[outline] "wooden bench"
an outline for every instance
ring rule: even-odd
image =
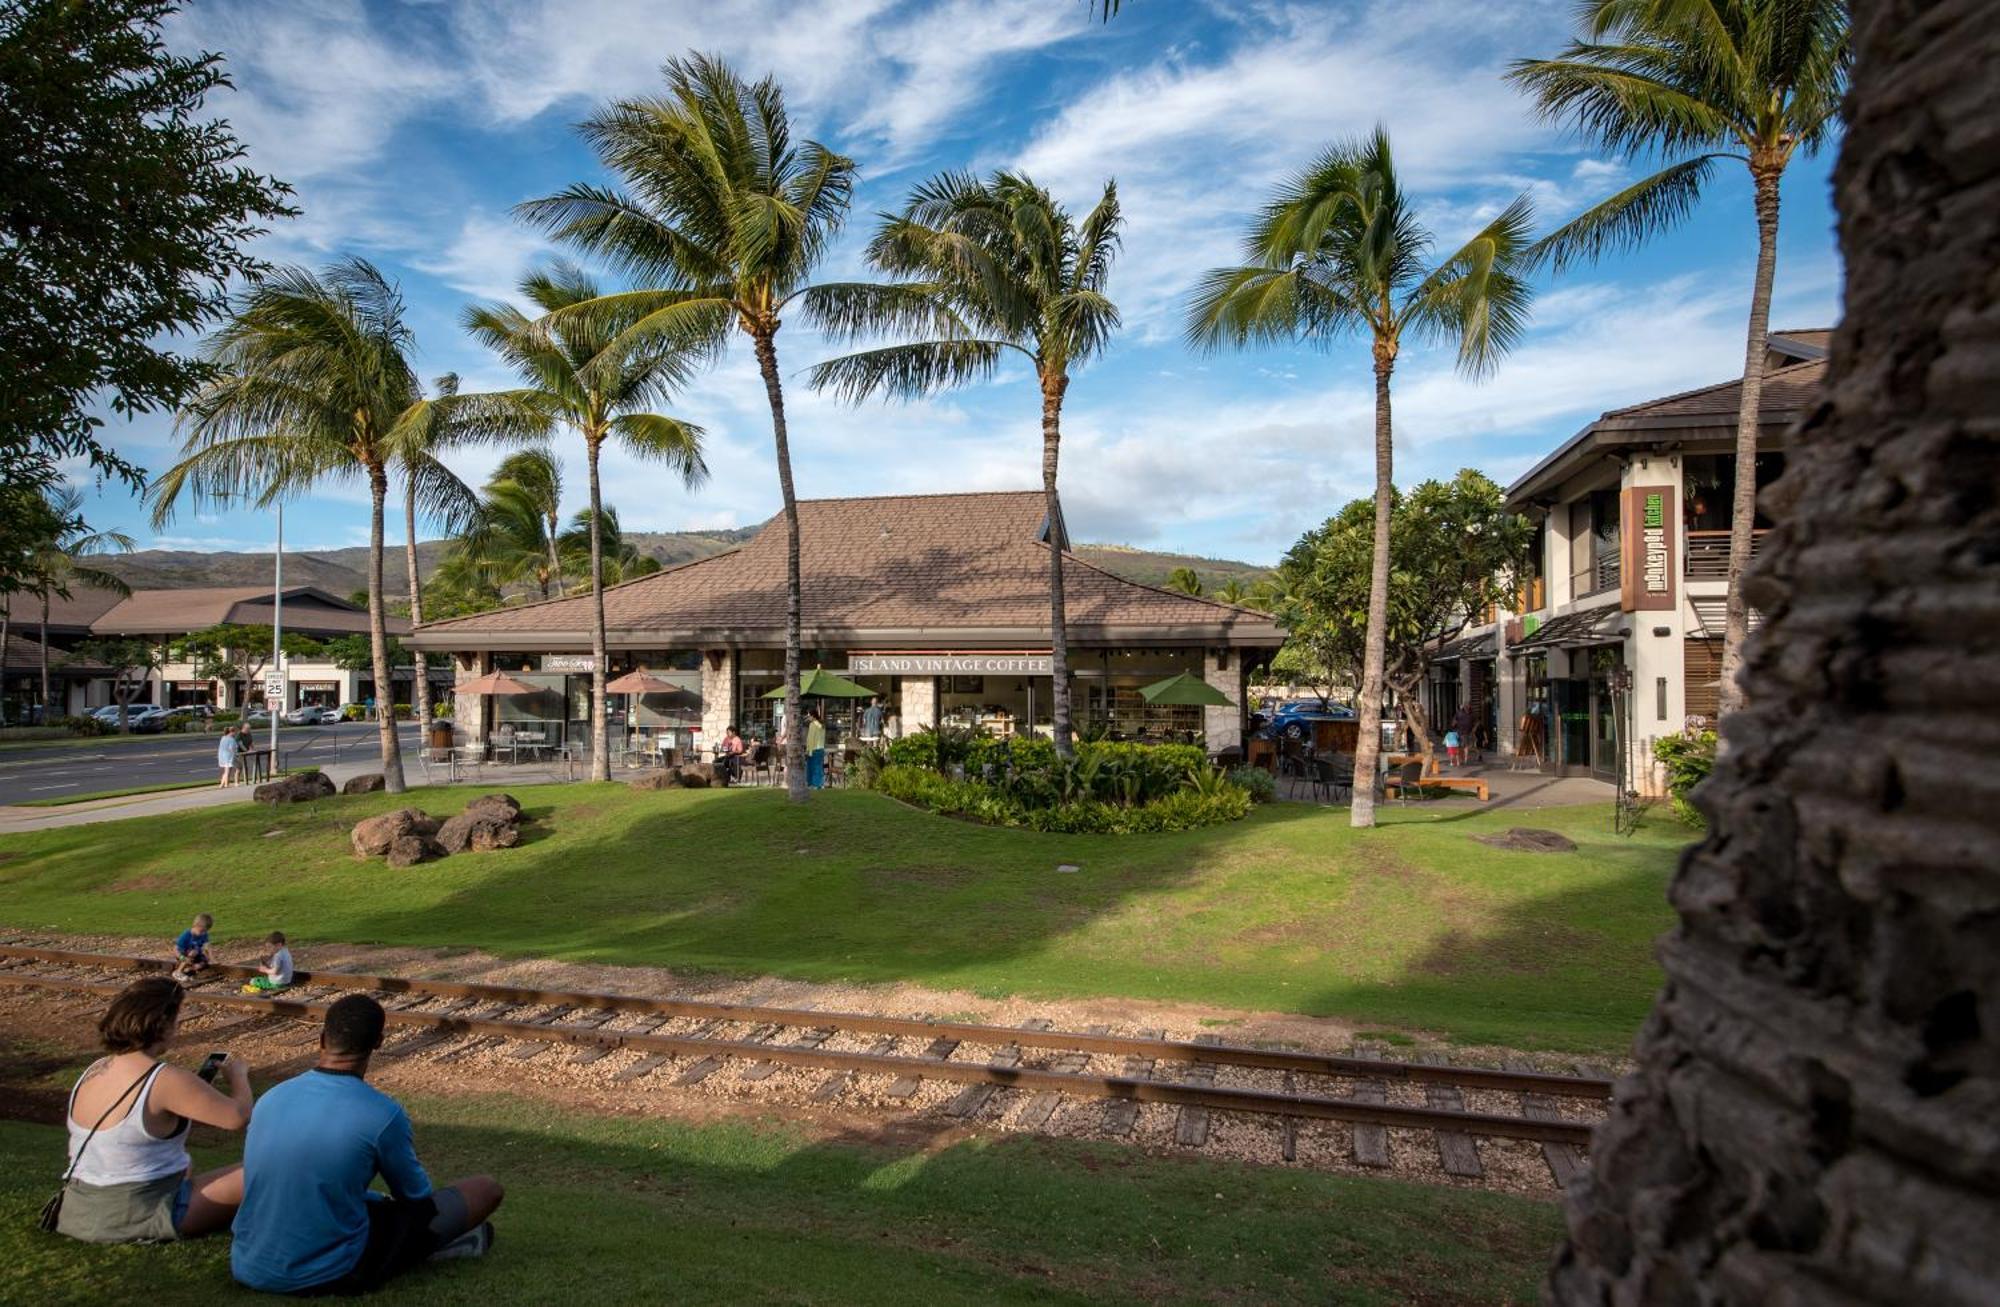
[[[1447,777],[1440,774],[1434,755],[1427,771],[1418,783],[1419,788],[1440,788],[1471,793],[1482,803],[1491,800],[1487,781],[1473,777]],[[1390,767],[1399,768],[1420,760],[1421,755],[1409,754],[1387,755],[1385,760]],[[1384,781],[1385,791],[1400,791],[1403,784],[1402,777],[1392,772]]]

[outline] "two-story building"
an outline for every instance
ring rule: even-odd
[[[1536,519],[1536,543],[1514,612],[1500,612],[1440,650],[1433,688],[1433,709],[1470,702],[1485,732],[1501,749],[1555,774],[1597,777],[1651,794],[1661,787],[1651,748],[1655,739],[1716,718],[1726,593],[1740,379],[1607,411],[1508,487],[1507,506]],[[1830,328],[1772,333],[1764,365],[1757,478],[1760,489],[1782,473],[1790,431],[1814,401],[1825,371]],[[1755,529],[1760,539],[1770,524],[1760,513]]]

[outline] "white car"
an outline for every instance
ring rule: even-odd
[[[339,713],[335,708],[318,705],[303,705],[286,714],[283,719],[286,723],[294,725],[316,725],[339,721]]]

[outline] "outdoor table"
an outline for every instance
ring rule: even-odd
[[[271,780],[273,751],[268,748],[253,748],[239,752],[238,765],[242,783],[246,784]]]

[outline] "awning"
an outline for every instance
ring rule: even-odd
[[[1510,655],[1554,648],[1570,648],[1620,642],[1629,629],[1630,617],[1614,606],[1566,614],[1553,618],[1507,649]]]
[[[1483,633],[1446,642],[1432,658],[1434,663],[1473,659],[1494,658],[1498,641],[1493,631]]]
[[[1690,598],[1689,603],[1697,623],[1686,631],[1688,638],[1707,638],[1720,639],[1724,637],[1726,621],[1726,597],[1712,597]],[[1754,630],[1761,622],[1761,615],[1754,607],[1747,611],[1748,629]]]

